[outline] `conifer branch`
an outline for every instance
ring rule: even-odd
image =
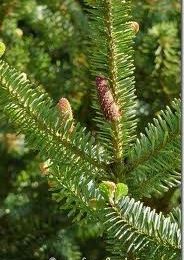
[[[172,102],[172,110],[169,106],[165,111],[162,111],[158,117],[158,119],[154,119],[154,124],[149,124],[146,130],[146,135],[142,134],[140,139],[137,139],[137,141],[133,148],[129,152],[128,163],[126,167],[127,180],[130,185],[130,189],[132,193],[136,196],[149,196],[153,192],[158,192],[160,193],[168,190],[169,187],[177,186],[180,182],[180,165],[181,161],[180,154],[180,119],[181,115],[180,108],[180,100],[176,100]],[[132,179],[134,179],[134,184],[132,187]]]
[[[162,213],[158,214],[153,210],[148,207],[143,206],[143,204],[139,201],[137,202],[133,199],[126,197],[120,201],[118,205],[111,207],[106,208],[106,213],[105,215],[107,228],[109,236],[114,239],[114,244],[118,243],[119,246],[122,242],[122,246],[126,246],[126,253],[128,254],[130,251],[136,254],[136,256],[150,256],[149,260],[150,259],[160,259],[163,257],[167,257],[167,259],[178,259],[180,254],[181,242],[181,236],[179,228],[177,223],[172,223],[170,217],[164,217]],[[113,245],[110,246],[113,252]]]
[[[107,0],[105,1],[97,1],[93,8],[89,8],[91,23],[90,27],[91,31],[91,51],[90,58],[92,74],[96,77],[103,76],[108,82],[115,104],[119,107],[121,115],[119,120],[111,122],[104,122],[104,116],[101,112],[97,101],[94,102],[94,106],[97,112],[97,116],[95,120],[100,130],[98,135],[103,144],[108,139],[108,149],[111,155],[117,163],[122,164],[123,162],[122,158],[124,157],[128,148],[128,144],[135,138],[134,134],[136,125],[135,120],[135,110],[134,79],[132,75],[134,69],[132,59],[133,50],[132,49],[132,44],[133,32],[130,23],[130,1],[122,2],[116,0],[112,1]]]
[[[89,165],[92,165],[99,170],[103,172],[106,168],[106,165],[101,161],[103,153],[102,151],[98,150],[97,146],[93,146],[94,140],[89,135],[85,137],[84,130],[80,126],[76,126],[75,131],[71,134],[67,133],[68,127],[67,122],[62,122],[59,118],[58,110],[51,108],[53,104],[51,100],[42,92],[33,88],[28,81],[23,79],[20,74],[10,67],[4,61],[0,61],[0,78],[2,86],[0,93],[2,95],[1,104],[4,110],[11,118],[23,131],[27,131],[34,135],[34,131],[35,131],[41,135],[45,136],[45,141],[48,134],[48,142],[52,141],[51,143],[59,147],[62,145],[69,153],[74,153],[78,159],[84,161],[84,165],[87,161]],[[86,151],[82,150],[83,142],[86,146]],[[43,142],[43,138],[40,138],[39,142]],[[76,142],[76,136],[80,144]],[[70,137],[70,141],[67,137],[68,134]],[[29,129],[31,125],[33,129]]]
[[[48,179],[48,184],[58,204],[68,212],[68,216],[73,218],[73,221],[86,223],[93,221],[100,224],[100,228],[109,238],[109,250],[117,255],[117,259],[143,259],[155,260],[159,259],[178,260],[181,255],[181,236],[180,232],[181,220],[181,211],[178,206],[165,216],[146,206],[140,201],[144,196],[149,197],[154,193],[162,193],[180,184],[180,166],[181,162],[180,147],[180,126],[181,112],[179,100],[174,100],[171,105],[159,114],[153,124],[149,124],[144,133],[136,140],[136,99],[134,86],[133,45],[133,38],[139,29],[139,23],[131,21],[131,0],[86,0],[90,7],[88,9],[90,24],[90,63],[92,75],[92,79],[97,81],[93,87],[94,96],[95,120],[98,130],[97,134],[99,142],[79,124],[75,123],[75,119],[69,101],[62,96],[56,106],[49,96],[42,88],[30,83],[25,73],[19,73],[5,62],[0,59],[0,108],[20,132],[25,133],[29,145],[39,151],[44,163],[40,166],[42,175]],[[61,31],[60,10],[55,12],[46,6],[40,26],[52,28],[58,25],[54,35]],[[75,3],[66,3],[66,7],[71,7],[71,14],[75,12]],[[0,57],[4,54],[5,45],[0,42]],[[53,49],[60,47],[60,37],[57,38]],[[59,4],[55,3],[53,9],[64,8]],[[78,249],[73,257],[79,258]],[[82,19],[78,27],[83,28]],[[51,35],[48,43],[53,40]],[[70,28],[74,29],[73,22]],[[37,26],[36,22],[33,27]]]

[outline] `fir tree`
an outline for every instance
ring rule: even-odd
[[[43,88],[34,83],[3,59],[0,62],[0,108],[8,119],[12,122],[16,129],[26,135],[28,145],[39,151],[40,156],[45,163],[42,169],[43,174],[47,177],[50,188],[58,205],[62,205],[75,222],[79,222],[82,227],[91,224],[97,226],[97,234],[105,234],[107,241],[107,247],[112,259],[179,259],[181,246],[180,229],[180,209],[176,208],[167,215],[145,206],[142,201],[146,197],[150,197],[156,193],[162,194],[172,188],[180,185],[180,101],[176,99],[159,114],[145,129],[145,134],[137,134],[136,100],[134,83],[133,42],[137,28],[131,16],[131,1],[107,0],[88,1],[88,14],[90,35],[89,44],[89,62],[92,81],[91,86],[93,107],[95,111],[94,121],[96,125],[96,136],[93,135],[77,122],[68,99],[61,98],[57,105]],[[73,243],[74,247],[68,259],[80,259],[77,246]],[[73,242],[69,235],[66,236],[67,245]],[[5,45],[1,44],[1,53],[3,53]],[[60,236],[65,236],[66,232],[61,232]],[[63,248],[54,243],[58,247],[58,251]]]

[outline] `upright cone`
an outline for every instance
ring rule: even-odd
[[[98,93],[99,100],[101,108],[102,111],[105,117],[108,121],[118,121],[120,118],[121,114],[118,106],[116,103],[110,90],[108,82],[106,78],[101,76],[97,76],[99,77],[96,77],[96,85]]]
[[[58,103],[57,106],[60,113],[62,119],[67,120],[69,120],[71,123],[69,131],[70,133],[72,132],[74,128],[73,119],[73,115],[71,106],[69,102],[66,98],[61,98]]]
[[[73,115],[71,106],[69,102],[66,98],[61,98],[58,103],[57,105],[62,117],[63,117],[67,119],[71,120],[73,119]]]

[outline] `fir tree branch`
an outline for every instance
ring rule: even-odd
[[[142,134],[140,139],[137,139],[137,141],[133,148],[129,151],[128,163],[126,167],[127,181],[130,185],[130,192],[136,196],[149,196],[153,192],[163,192],[167,191],[169,187],[172,187],[178,185],[180,181],[180,165],[181,161],[180,154],[180,101],[176,100],[172,104],[172,110],[168,106],[166,110],[161,112],[157,119],[154,120],[154,124],[149,124],[146,130],[147,135]],[[134,184],[132,186],[132,179],[134,180]]]
[[[0,76],[2,87],[0,92],[1,96],[1,103],[4,110],[12,120],[14,122],[26,133],[33,135],[35,130],[41,138],[41,135],[45,136],[45,142],[48,135],[48,139],[47,144],[50,140],[53,145],[61,148],[61,144],[69,153],[73,153],[80,160],[93,166],[100,171],[104,171],[106,169],[106,165],[101,161],[103,153],[102,151],[98,150],[97,146],[93,146],[94,140],[89,135],[85,136],[83,129],[78,125],[70,136],[70,138],[68,138],[69,133],[67,133],[68,128],[67,124],[59,120],[58,114],[56,109],[51,108],[53,105],[52,101],[42,92],[33,88],[28,81],[23,79],[22,76],[13,69],[9,67],[9,65],[2,61],[0,61]],[[39,145],[44,141],[42,137],[39,141]],[[35,140],[37,137],[35,133]],[[44,142],[42,145],[45,146]],[[29,127],[32,126],[32,129]],[[58,151],[58,148],[55,150]]]
[[[170,218],[164,217],[162,213],[158,214],[153,210],[148,207],[143,206],[143,204],[127,197],[125,197],[116,205],[109,207],[105,209],[106,213],[105,215],[106,221],[106,225],[109,236],[114,239],[114,244],[118,243],[120,246],[120,242],[129,249],[125,252],[127,253],[132,252],[135,256],[144,255],[150,256],[149,260],[150,259],[160,259],[163,257],[169,257],[166,259],[178,259],[180,252],[181,244],[181,240],[180,231],[177,223],[172,223]],[[112,250],[113,252],[113,245]]]
[[[135,120],[135,110],[134,79],[132,75],[134,69],[132,61],[132,56],[133,52],[132,47],[132,42],[133,34],[129,24],[130,20],[130,1],[122,2],[116,0],[114,1],[107,0],[105,1],[96,1],[95,7],[88,10],[90,14],[91,24],[90,23],[91,47],[91,51],[90,58],[92,74],[96,77],[102,75],[107,79],[115,102],[119,106],[121,113],[120,120],[109,122],[104,122],[104,116],[101,112],[97,101],[94,102],[94,106],[97,112],[96,121],[99,128],[99,137],[104,144],[107,139],[108,141],[108,146],[107,148],[117,163],[121,164],[123,163],[122,158],[125,155],[128,148],[128,144],[135,138],[134,134],[136,125]]]

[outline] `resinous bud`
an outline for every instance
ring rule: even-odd
[[[130,21],[130,26],[135,33],[136,35],[138,33],[139,29],[139,24],[137,22],[133,21],[131,23]]]

